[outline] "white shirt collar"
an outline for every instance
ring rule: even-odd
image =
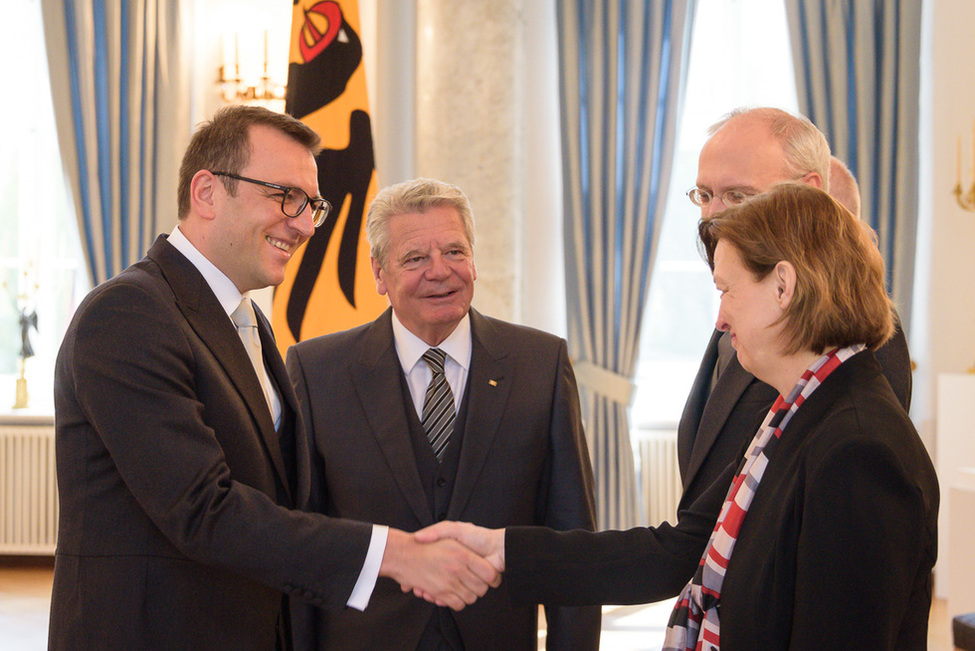
[[[190,261],[202,275],[229,317],[247,294],[242,294],[233,282],[198,250],[184,235],[177,224],[169,236],[167,241]]]
[[[402,324],[394,311],[392,315],[392,326],[396,351],[402,367],[406,373],[410,373],[422,356],[431,346],[411,332]],[[462,319],[448,337],[437,346],[466,371],[469,370],[472,349],[470,319],[468,312]]]

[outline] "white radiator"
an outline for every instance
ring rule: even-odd
[[[21,555],[48,555],[54,553],[57,539],[58,506],[53,425],[37,426],[29,425],[7,426],[0,426],[0,554]]]
[[[648,526],[655,526],[665,521],[675,523],[677,506],[682,492],[681,482],[677,463],[676,440],[676,432],[671,430],[640,431],[638,442],[638,454],[640,466],[640,493],[642,505],[642,514]]]

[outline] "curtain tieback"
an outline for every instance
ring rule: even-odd
[[[615,402],[629,406],[636,388],[631,378],[584,360],[580,360],[573,363],[574,370],[579,385],[593,392],[601,395]]]

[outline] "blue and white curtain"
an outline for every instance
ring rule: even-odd
[[[52,90],[62,158],[74,199],[83,248],[92,285],[100,283],[141,258],[163,224],[175,223],[175,193],[158,196],[160,182],[173,189],[179,149],[186,143],[180,136],[189,131],[189,86],[179,48],[181,0],[42,0]]]
[[[861,215],[878,233],[880,247],[887,265],[888,285],[907,331],[911,310],[918,200],[918,186],[921,0],[785,0],[793,51],[800,110],[826,134],[834,154],[846,163],[857,179],[861,189]]]
[[[583,410],[595,471],[599,528],[626,528],[637,524],[635,473],[627,410],[631,399],[644,306],[669,183],[695,0],[559,0],[557,6],[559,36],[565,251],[567,283],[568,340],[580,386]]]

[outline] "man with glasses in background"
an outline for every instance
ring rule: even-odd
[[[830,191],[830,149],[825,137],[807,118],[773,108],[736,109],[709,129],[709,137],[700,154],[696,186],[687,195],[706,218],[732,205],[736,205],[783,182],[798,181]],[[678,511],[690,505],[719,476],[729,463],[737,463],[744,454],[744,447],[758,429],[778,394],[773,388],[757,379],[741,367],[732,344],[732,333],[715,330],[709,342],[679,423],[677,439],[678,459],[683,489]],[[896,318],[896,332],[890,341],[876,352],[884,373],[905,410],[909,410],[912,384],[910,359],[904,334]]]
[[[318,196],[317,133],[293,118],[256,107],[233,106],[223,110],[194,134],[179,170],[178,226],[154,243],[143,260],[93,290],[79,306],[61,345],[55,375],[56,444],[60,515],[49,637],[50,649],[291,649],[288,597],[297,597],[327,609],[366,608],[378,575],[390,577],[407,589],[425,585],[459,610],[500,580],[490,564],[458,544],[439,548],[419,544],[403,531],[302,512],[309,495],[309,459],[295,396],[266,318],[247,296],[250,291],[282,282],[287,262],[327,216],[331,206]]]

